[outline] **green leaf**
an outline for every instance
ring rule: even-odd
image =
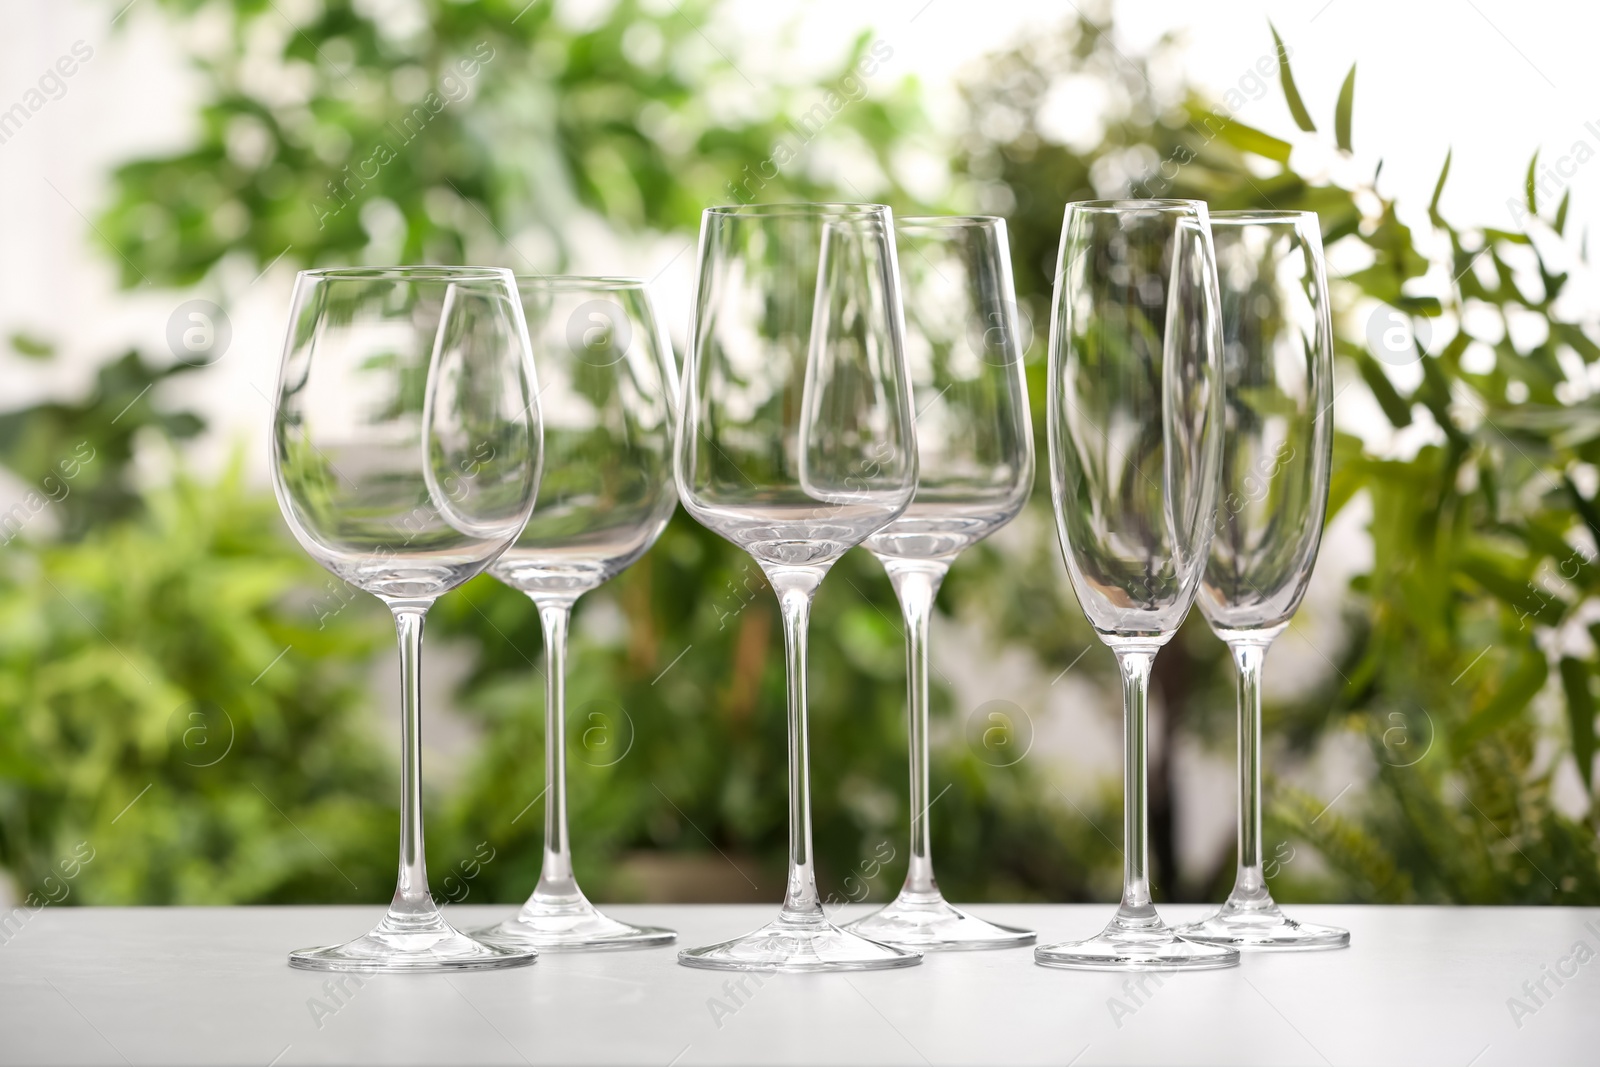
[[[1570,346],[1588,363],[1600,362],[1600,346],[1586,335],[1581,326],[1573,323],[1551,323],[1556,337]]]
[[[1571,195],[1570,185],[1564,192],[1557,211],[1554,226],[1558,234],[1564,235],[1565,228]]]
[[[1316,132],[1316,128],[1300,96],[1293,78],[1286,49],[1277,31],[1269,19],[1269,27],[1276,47],[1279,64],[1280,80],[1288,107],[1298,127],[1305,132]]]
[[[1335,134],[1338,147],[1347,153],[1352,151],[1351,134],[1351,117],[1355,84],[1356,65],[1353,64],[1341,88],[1336,105],[1335,122]]]
[[[1527,706],[1543,687],[1548,676],[1548,665],[1543,651],[1535,647],[1524,650],[1512,672],[1500,680],[1494,697],[1464,724],[1453,740],[1456,751],[1462,752],[1475,741],[1517,717]]]
[[[1428,208],[1429,218],[1437,225],[1443,225],[1443,221],[1438,211],[1438,207],[1449,172],[1453,155],[1453,149],[1449,149],[1434,189]]]
[[[1531,245],[1531,239],[1526,233],[1503,230],[1491,227],[1485,227],[1482,232],[1485,240],[1491,243],[1502,242],[1523,245]]]
[[[1538,212],[1535,178],[1538,155],[1537,149],[1530,161],[1525,181],[1525,192],[1527,204],[1530,214],[1537,216]]]
[[[21,356],[34,360],[46,360],[52,358],[55,354],[55,347],[53,343],[33,336],[21,331],[11,333],[9,340],[10,347]]]
[[[1514,574],[1507,572],[1506,567],[1517,568],[1517,562],[1505,558],[1502,554],[1483,549],[1466,553],[1458,562],[1458,569],[1511,609],[1517,616],[1521,628],[1530,621],[1551,627],[1560,625],[1566,614],[1567,605],[1561,598],[1544,593],[1527,580],[1525,572]]]
[[[1248,125],[1230,121],[1219,132],[1218,137],[1242,151],[1269,159],[1281,164],[1287,164],[1292,149],[1289,143]]]
[[[1361,376],[1391,424],[1398,429],[1408,426],[1412,420],[1409,402],[1402,398],[1377,361],[1370,354],[1356,347],[1353,352]]]
[[[1575,509],[1598,543],[1600,543],[1600,510],[1596,510],[1595,502],[1584,497],[1569,474],[1564,473],[1562,477],[1563,485],[1572,501]]]
[[[1413,314],[1431,318],[1441,316],[1443,309],[1439,297],[1422,295],[1416,296],[1401,294],[1394,302],[1395,307]]]
[[[1593,793],[1592,768],[1596,742],[1595,731],[1595,706],[1589,682],[1590,671],[1586,664],[1570,657],[1563,657],[1559,667],[1566,703],[1573,754],[1586,789]]]

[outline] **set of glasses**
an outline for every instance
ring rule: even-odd
[[[639,560],[662,532],[676,504],[758,562],[781,607],[787,671],[789,835],[787,890],[777,919],[748,935],[679,953],[685,966],[797,972],[915,965],[926,950],[1005,948],[1033,943],[1035,932],[989,922],[948,905],[933,876],[929,822],[929,637],[934,598],[954,559],[1018,515],[1035,479],[1033,440],[1005,222],[991,217],[894,218],[884,205],[779,204],[713,208],[704,212],[693,314],[681,375],[644,283],[630,278],[527,276],[479,267],[340,268],[301,272],[294,294],[271,431],[273,485],[292,533],[323,567],[391,607],[400,644],[402,795],[398,888],[380,925],[352,942],[291,953],[292,966],[363,972],[507,967],[531,962],[541,950],[617,949],[671,943],[673,931],[618,922],[590,904],[574,879],[565,807],[564,676],[568,621],[575,601]],[[1035,948],[1037,963],[1076,968],[1204,968],[1236,965],[1240,948],[1338,948],[1348,934],[1287,919],[1269,896],[1260,856],[1260,679],[1265,651],[1299,607],[1317,551],[1331,464],[1331,332],[1319,226],[1310,212],[1209,213],[1202,202],[1146,200],[1068,204],[1058,260],[1049,343],[1048,442],[1054,514],[1071,581],[1092,627],[1116,655],[1124,684],[1124,894],[1115,918],[1095,939]],[[522,910],[495,926],[465,934],[449,924],[428,889],[421,822],[419,673],[424,616],[437,597],[486,571],[536,604],[545,645],[545,836],[541,877]],[[811,601],[831,566],[856,545],[880,559],[904,611],[912,843],[906,882],[892,903],[841,928],[824,913],[811,852],[806,646]],[[1239,669],[1239,864],[1236,888],[1214,917],[1174,930],[1154,910],[1147,871],[1145,718],[1151,664],[1196,600]]]

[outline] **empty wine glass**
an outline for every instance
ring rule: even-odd
[[[494,577],[529,596],[538,607],[545,639],[545,832],[543,862],[536,889],[517,915],[474,935],[493,945],[563,949],[636,947],[670,942],[677,936],[670,930],[629,925],[604,915],[587,900],[574,879],[567,826],[565,730],[565,658],[569,619],[576,600],[632,565],[660,536],[676,503],[671,472],[676,373],[670,349],[642,280],[627,278],[544,276],[517,278],[540,378],[545,470],[533,516],[517,541],[490,567]]]
[[[401,659],[402,783],[398,885],[386,916],[372,932],[343,945],[293,952],[291,965],[312,969],[401,971],[502,967],[531,962],[537,953],[487,946],[454,930],[443,918],[427,887],[421,804],[420,657],[425,612],[439,596],[479,573],[516,539],[532,511],[540,474],[540,423],[535,380],[523,312],[509,270],[466,267],[313,269],[298,275],[278,383],[271,446],[273,484],[286,522],[302,546],[329,572],[383,600],[395,617]]]
[[[1023,945],[1035,939],[1034,931],[990,923],[954,908],[944,900],[932,872],[928,777],[929,625],[937,589],[958,554],[1009,522],[1027,501],[1033,474],[1033,447],[1005,221],[989,217],[927,217],[898,219],[896,232],[906,323],[906,352],[913,388],[919,469],[916,493],[905,513],[867,539],[865,546],[883,563],[902,607],[906,633],[911,831],[909,867],[903,887],[892,903],[844,928],[875,940],[921,949],[981,949]]]
[[[1120,908],[1103,932],[1090,940],[1038,947],[1034,956],[1040,964],[1072,968],[1211,968],[1237,965],[1237,950],[1181,940],[1160,918],[1152,902],[1147,870],[1146,699],[1153,658],[1187,616],[1204,568],[1212,530],[1221,434],[1222,370],[1217,280],[1206,206],[1196,200],[1130,200],[1067,204],[1055,279],[1048,373],[1048,428],[1053,498],[1060,542],[1077,597],[1097,635],[1116,655],[1124,690],[1124,887]]]
[[[789,765],[789,870],[784,905],[777,920],[742,938],[680,953],[680,963],[698,967],[795,971],[867,969],[917,964],[921,955],[847,933],[828,921],[820,905],[812,859],[806,700],[806,633],[812,599],[826,572],[845,552],[903,513],[915,490],[917,462],[909,384],[905,364],[892,213],[882,205],[777,204],[711,208],[703,214],[696,297],[684,374],[684,400],[674,467],[680,497],[693,518],[748,552],[763,569],[781,605],[787,658]]]
[[[1298,609],[1317,556],[1329,487],[1332,441],[1332,331],[1319,222],[1314,211],[1243,211],[1212,214],[1221,296],[1225,377],[1225,434],[1215,531],[1198,601],[1212,629],[1229,647],[1238,672],[1237,742],[1239,777],[1237,882],[1220,911],[1204,920],[1178,929],[1184,938],[1245,948],[1318,949],[1347,947],[1350,935],[1344,929],[1296,922],[1282,914],[1267,886],[1261,857],[1261,672],[1267,650]]]

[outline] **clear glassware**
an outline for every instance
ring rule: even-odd
[[[693,518],[749,553],[763,569],[781,606],[787,659],[789,778],[789,870],[784,904],[777,920],[741,938],[680,953],[680,963],[709,968],[794,971],[872,969],[916,964],[921,955],[848,933],[827,920],[819,900],[812,859],[806,697],[806,633],[812,599],[826,572],[845,552],[902,514],[916,489],[917,457],[905,355],[892,213],[882,205],[777,204],[711,208],[703,213],[696,299],[685,366],[675,469],[680,499]]]
[[[630,925],[604,915],[584,896],[573,875],[567,816],[565,722],[565,660],[569,619],[576,600],[632,565],[658,539],[676,504],[671,468],[677,377],[671,350],[642,280],[627,278],[540,276],[517,278],[540,378],[545,469],[534,514],[518,539],[489,569],[497,579],[529,596],[539,609],[545,644],[545,833],[543,862],[537,887],[517,915],[473,935],[492,945],[561,950],[641,947],[671,942],[677,935],[668,929]]]
[[[290,965],[310,969],[407,971],[505,967],[531,962],[537,953],[487,946],[452,929],[430,894],[426,875],[420,783],[420,657],[425,613],[439,596],[481,572],[514,542],[531,514],[540,478],[541,433],[536,381],[523,312],[509,270],[467,267],[313,269],[298,275],[278,382],[271,445],[273,483],[286,523],[309,554],[337,577],[383,600],[394,615],[400,650],[402,693],[402,782],[398,884],[387,914],[373,931],[346,944],[291,953]]]
[[[929,626],[936,593],[957,555],[1015,518],[1029,496],[1034,470],[1034,455],[1006,227],[1000,218],[949,216],[899,219],[896,228],[906,326],[906,352],[913,387],[919,472],[916,493],[905,513],[867,539],[865,546],[883,563],[902,607],[906,633],[910,779],[911,840],[907,877],[894,902],[844,928],[881,942],[919,949],[981,949],[1020,946],[1034,941],[1034,931],[990,923],[953,907],[944,900],[933,875],[928,807]]]
[[[1182,940],[1163,922],[1152,903],[1147,868],[1146,698],[1153,658],[1184,620],[1197,594],[1212,532],[1222,436],[1222,345],[1214,251],[1204,202],[1177,200],[1070,202],[1066,208],[1055,283],[1049,354],[1048,430],[1053,498],[1061,546],[1079,602],[1097,634],[1115,653],[1124,687],[1124,886],[1121,904],[1109,925],[1094,939],[1035,948],[1035,961],[1048,966],[1095,969],[1203,969],[1238,965],[1238,950]]]
[[[1241,948],[1322,949],[1348,946],[1347,930],[1289,920],[1273,901],[1263,872],[1261,848],[1261,671],[1269,645],[1285,629],[1300,604],[1317,556],[1328,494],[1332,451],[1332,328],[1319,221],[1314,211],[1229,211],[1211,215],[1220,284],[1225,359],[1225,437],[1215,532],[1198,602],[1213,631],[1229,647],[1238,672],[1238,866],[1235,887],[1217,914],[1178,929],[1184,938]]]

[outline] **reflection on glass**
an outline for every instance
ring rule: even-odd
[[[1036,948],[1035,961],[1050,966],[1093,969],[1202,969],[1237,965],[1237,950],[1182,940],[1163,922],[1152,903],[1148,873],[1146,754],[1146,701],[1153,658],[1183,622],[1197,593],[1211,537],[1221,439],[1222,381],[1220,325],[1215,261],[1205,205],[1198,201],[1134,200],[1067,204],[1056,278],[1049,358],[1048,421],[1052,491],[1060,542],[1078,600],[1099,637],[1116,654],[1124,689],[1124,884],[1121,904],[1107,928],[1091,939]]]
[[[748,552],[762,568],[779,600],[784,626],[788,682],[789,796],[789,871],[784,905],[777,920],[746,936],[679,954],[685,965],[729,969],[808,971],[893,967],[917,963],[921,956],[846,932],[827,921],[818,898],[812,859],[806,709],[806,633],[812,599],[828,569],[848,550],[903,514],[915,490],[917,465],[909,382],[906,374],[892,215],[879,205],[782,204],[709,209],[703,215],[695,308],[684,372],[684,404],[676,448],[676,477],[683,506],[698,521]]]
[[[1297,611],[1316,561],[1329,486],[1332,443],[1332,333],[1319,224],[1314,212],[1220,212],[1212,215],[1222,302],[1225,367],[1225,438],[1215,533],[1199,599],[1202,613],[1230,650],[1238,671],[1238,864],[1235,887],[1217,914],[1179,930],[1186,938],[1242,948],[1315,949],[1346,947],[1350,936],[1344,929],[1297,922],[1284,916],[1268,891],[1261,853],[1261,674],[1266,651]]]
[[[675,505],[671,465],[676,378],[670,349],[643,283],[637,279],[543,276],[518,278],[541,384],[545,469],[534,514],[518,540],[490,569],[496,578],[529,596],[539,609],[545,640],[545,833],[543,863],[537,887],[517,915],[477,935],[492,944],[557,949],[623,948],[668,943],[676,934],[663,928],[632,926],[604,915],[587,900],[574,878],[568,833],[565,728],[565,659],[569,621],[574,602],[636,562],[661,534]],[[584,731],[607,742],[616,731],[610,723]]]
[[[321,565],[350,584],[382,599],[394,614],[401,657],[402,796],[398,886],[387,914],[373,931],[346,944],[294,952],[290,964],[310,969],[403,971],[501,967],[533,961],[534,951],[490,947],[457,932],[445,921],[429,891],[425,866],[420,781],[420,655],[425,614],[436,598],[482,571],[514,541],[528,520],[538,490],[541,450],[539,408],[525,322],[511,272],[494,268],[429,268],[306,270],[297,280],[277,391],[271,446],[273,482],[284,517],[299,542]]]

